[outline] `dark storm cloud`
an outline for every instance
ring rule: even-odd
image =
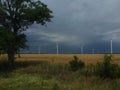
[[[53,11],[54,19],[53,17],[52,22],[47,24],[48,25],[44,27],[44,26],[37,25],[35,24],[30,27],[30,28],[31,29],[26,32],[28,35],[29,40],[36,40],[50,42],[54,42],[58,41],[59,43],[63,43],[67,44],[72,42],[72,44],[80,44],[93,43],[97,41],[103,42],[101,41],[107,41],[111,39],[115,39],[116,42],[120,42],[120,0],[42,0],[43,2],[47,4],[49,8]]]

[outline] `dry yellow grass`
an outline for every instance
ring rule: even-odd
[[[90,63],[94,64],[98,62],[100,62],[104,60],[104,54],[57,54],[59,55],[55,54],[21,54],[21,58],[18,58],[16,59],[21,61],[22,60],[30,61],[29,60],[39,61],[43,60],[41,61],[45,60],[43,61],[48,61],[52,63],[67,63],[74,58],[72,57],[75,56],[79,57],[79,59],[83,61],[87,64],[91,64]],[[113,54],[113,62],[114,62],[120,65],[120,54]]]
[[[94,64],[98,62],[100,62],[104,60],[104,55],[106,54],[57,54],[59,55],[55,54],[21,54],[20,56],[22,57],[20,58],[19,59],[17,54],[16,56],[16,60],[19,61],[48,61],[52,63],[67,63],[74,58],[72,57],[75,56],[79,57],[79,59],[83,61],[87,64]],[[113,62],[119,64],[120,66],[120,54],[113,54]],[[6,57],[6,55],[2,55],[2,57]]]

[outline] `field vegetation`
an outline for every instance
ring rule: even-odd
[[[20,59],[16,54],[16,59],[15,66],[11,68],[9,66],[6,59],[6,55],[2,55],[0,58],[0,90],[120,90],[120,67],[119,69],[120,61],[120,56],[116,54],[111,56],[108,55],[106,56],[102,54],[92,55],[78,55],[80,54],[72,55],[74,54],[68,55],[69,54],[63,55],[45,55],[47,54],[39,55],[33,54],[29,55],[25,54],[22,54]],[[104,72],[106,70],[109,72]],[[114,75],[118,75],[116,76],[114,78]],[[77,66],[78,64],[79,66],[79,67]],[[111,76],[108,75],[111,74]],[[73,62],[75,63],[70,63]]]
[[[91,64],[95,64],[99,62],[102,62],[104,59],[104,55],[106,54],[57,54],[59,55],[55,54],[20,54],[21,57],[19,59],[19,55],[16,55],[16,61],[47,61],[51,63],[60,63],[64,64],[69,62],[69,61],[73,59],[73,56],[77,56],[78,58],[84,62],[86,63],[84,64],[90,65]],[[119,64],[120,66],[120,54],[113,54],[112,57],[113,58],[112,62],[115,63]],[[7,55],[3,54],[5,55],[0,55],[0,58],[7,59]]]

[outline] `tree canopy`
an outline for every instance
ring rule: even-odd
[[[0,49],[2,49],[6,51],[8,55],[8,61],[12,64],[14,61],[14,56],[17,50],[19,50],[21,48],[25,48],[26,46],[25,42],[27,41],[26,39],[26,35],[22,32],[24,31],[28,28],[29,28],[30,25],[34,24],[34,23],[43,25],[47,23],[45,22],[50,22],[52,17],[52,11],[48,8],[46,4],[43,3],[39,0],[0,0]]]

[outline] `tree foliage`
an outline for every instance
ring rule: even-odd
[[[26,46],[25,42],[27,41],[26,39],[26,35],[22,32],[24,31],[28,28],[29,28],[30,25],[34,24],[34,23],[43,25],[47,23],[45,22],[50,22],[52,17],[54,17],[50,14],[52,14],[52,11],[48,8],[46,4],[43,3],[39,0],[0,0],[0,49],[6,51],[8,55],[8,59],[12,64],[14,61],[14,56],[17,50],[19,50],[21,48],[25,48]]]

